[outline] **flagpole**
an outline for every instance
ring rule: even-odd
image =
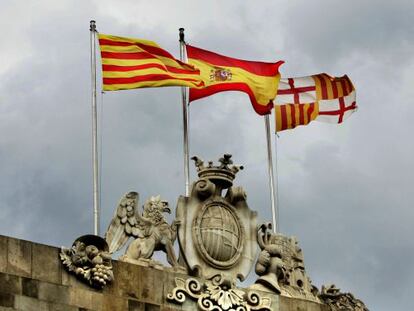
[[[189,194],[189,190],[190,186],[189,181],[189,153],[188,130],[188,120],[187,97],[187,91],[186,87],[181,87],[183,116],[183,132],[184,164],[185,186],[185,194],[188,198]],[[185,47],[184,32],[184,28],[179,28],[180,55],[180,60],[185,63]]]
[[[99,205],[98,178],[98,150],[97,146],[98,142],[97,135],[97,93],[96,70],[96,24],[94,20],[90,20],[90,26],[91,68],[91,78],[92,92],[91,96],[92,102],[92,143],[93,177],[93,205],[94,227],[94,234],[99,236],[100,232]]]
[[[278,232],[278,224],[276,220],[277,215],[276,214],[276,198],[274,181],[273,166],[272,154],[271,137],[269,114],[268,114],[264,116],[266,133],[267,147],[268,162],[269,184],[270,191],[271,205],[272,214],[273,230],[275,233]]]

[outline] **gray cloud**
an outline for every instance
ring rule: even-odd
[[[413,87],[413,5],[408,1],[323,2],[289,1],[259,6],[232,1],[200,3],[193,1],[181,1],[174,5],[156,5],[147,1],[130,1],[120,5],[110,1],[89,2],[85,1],[34,1],[29,3],[5,2],[0,13],[0,27],[8,30],[0,44],[0,215],[2,219],[0,234],[8,235],[53,245],[69,245],[77,236],[92,231],[92,174],[91,169],[89,40],[88,21],[94,18],[98,23],[98,30],[107,33],[151,39],[178,56],[177,28],[185,26],[187,40],[192,44],[235,57],[270,61],[280,59],[287,61],[282,70],[286,77],[325,72],[335,75],[349,74],[357,89],[359,110],[340,126],[318,123],[281,133],[277,140],[280,223],[282,232],[297,236],[304,251],[307,269],[316,285],[333,282],[365,301],[371,310],[405,310],[410,308],[413,271],[406,262],[414,256],[412,220],[414,216],[411,192],[414,149],[412,143]],[[180,93],[177,87],[106,93],[99,99],[102,127],[102,228],[108,224],[119,197],[128,190],[139,190],[142,199],[160,193],[174,208],[177,197],[183,192],[181,113]],[[233,153],[235,162],[246,165],[246,170],[239,173],[237,183],[247,189],[251,207],[259,211],[261,220],[271,219],[267,177],[263,119],[255,115],[245,94],[223,93],[191,104],[191,152],[209,160],[217,159],[223,152]]]

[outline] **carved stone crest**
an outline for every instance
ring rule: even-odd
[[[249,209],[246,202],[246,192],[240,187],[233,187],[233,181],[237,172],[244,167],[232,165],[231,155],[225,154],[219,161],[220,165],[214,166],[211,161],[206,165],[197,157],[192,158],[195,162],[199,178],[192,186],[190,197],[180,197],[177,206],[176,217],[180,224],[178,235],[180,247],[180,261],[194,274],[209,279],[219,275],[226,279],[232,280],[236,278],[243,280],[249,272],[257,252],[256,245],[256,220],[257,214]]]

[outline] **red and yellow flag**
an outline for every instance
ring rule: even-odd
[[[280,79],[279,68],[283,61],[272,63],[249,61],[232,58],[188,45],[186,45],[189,64],[193,65],[200,70],[200,74],[205,84],[205,88],[194,89],[190,89],[189,98],[190,102],[219,92],[228,91],[241,91],[248,94],[254,109],[258,114],[262,115],[269,114],[274,105],[272,101],[276,96],[279,79]]]
[[[280,80],[279,87],[275,101],[276,132],[288,129],[292,129],[300,125],[307,125],[313,120],[331,123],[340,123],[357,109],[356,100],[356,93],[353,85],[350,79],[346,75],[342,77],[332,77],[324,73],[305,77],[289,78]]]
[[[304,104],[289,104],[279,105],[275,106],[276,130],[277,132],[288,129],[292,129],[299,125],[306,125],[315,120],[318,115],[319,109],[318,102],[314,103]]]
[[[200,71],[193,66],[182,62],[176,59],[168,52],[160,47],[154,42],[145,40],[121,37],[109,35],[99,34],[99,41],[102,61],[103,81],[103,90],[108,91],[112,91],[148,87],[178,86],[199,87],[203,87],[204,83],[200,77]]]

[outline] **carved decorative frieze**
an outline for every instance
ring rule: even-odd
[[[108,251],[108,246],[105,240],[98,236],[92,235],[86,235],[79,238],[75,241],[70,249],[64,248],[62,247],[60,254],[61,261],[66,269],[70,272],[75,274],[79,278],[95,288],[101,288],[103,287],[113,280],[113,275],[111,257]]]
[[[209,311],[252,311],[256,310],[267,311],[271,311],[271,298],[261,296],[258,292],[252,291],[246,292],[235,287],[233,283],[220,277],[216,277],[203,283],[194,278],[183,279],[177,277],[175,280],[176,286],[173,290],[173,292],[167,295],[167,299],[178,304],[183,304],[187,298],[197,301],[198,310]]]

